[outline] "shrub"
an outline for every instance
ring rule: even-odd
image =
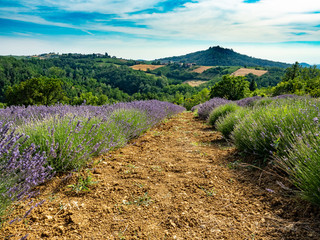
[[[47,152],[48,158],[48,162],[57,172],[61,172],[74,169],[78,169],[84,166],[87,162],[88,158],[101,152],[105,152],[117,145],[118,141],[120,141],[118,134],[115,133],[115,127],[108,122],[103,122],[98,118],[86,118],[69,115],[62,118],[56,117],[51,117],[42,121],[36,121],[22,126],[18,128],[30,137],[25,144],[33,143],[39,146],[41,151]]]
[[[237,108],[236,111],[232,112],[230,112],[226,115],[222,117],[217,120],[215,125],[216,129],[222,133],[225,138],[229,138],[235,127],[242,118],[243,118],[249,113],[250,109],[244,108]]]
[[[231,100],[237,100],[247,97],[250,91],[249,88],[249,82],[245,80],[245,77],[241,76],[236,76],[224,75],[222,80],[214,85],[211,90],[210,95],[210,97],[218,97],[225,98]]]
[[[222,105],[212,110],[212,111],[209,116],[208,121],[208,123],[212,126],[214,126],[216,122],[219,118],[224,116],[231,112],[235,112],[236,110],[240,108],[239,106],[234,103],[227,103],[229,104]]]
[[[202,104],[198,107],[194,107],[194,109],[198,109],[198,114],[199,118],[204,119],[206,120],[209,116],[212,110],[217,107],[224,104],[229,103],[232,101],[221,98],[212,98],[212,99]]]
[[[252,106],[263,97],[257,96],[253,96],[255,97],[242,98],[244,99],[238,100],[237,99],[236,104],[242,107],[245,107]]]
[[[25,196],[37,185],[52,177],[55,171],[64,171],[78,169],[85,165],[92,156],[109,151],[109,150],[123,145],[130,139],[139,135],[148,129],[166,118],[185,110],[185,108],[166,102],[152,101],[137,101],[129,103],[120,103],[98,107],[94,106],[77,106],[59,105],[48,107],[44,106],[14,107],[0,109],[0,218],[12,201],[18,200]]]
[[[23,198],[35,186],[50,178],[53,174],[51,166],[46,166],[46,158],[45,153],[39,151],[39,150],[34,144],[28,145],[24,148],[20,147],[27,139],[24,134],[18,134],[12,127],[12,123],[8,123],[4,124],[0,122],[0,217],[4,214],[7,208],[12,203],[10,202]]]
[[[299,137],[294,138],[294,139],[291,143],[290,148],[285,152],[284,156],[277,156],[275,162],[288,174],[291,179],[293,183],[300,191],[301,197],[311,202],[320,206],[320,149],[319,126],[317,131],[308,131],[304,133]]]
[[[302,133],[307,125],[314,125],[313,119],[318,116],[320,103],[316,100],[302,99],[279,99],[274,101],[266,107],[256,107],[243,118],[236,126],[233,132],[232,137],[234,140],[236,146],[241,150],[263,156],[269,156],[273,154],[281,155],[286,149],[288,145],[292,140],[295,137]]]

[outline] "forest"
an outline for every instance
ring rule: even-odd
[[[60,55],[51,53],[33,57],[0,57],[0,100],[1,106],[21,105],[52,105],[59,103],[74,105],[86,104],[91,105],[103,105],[108,103],[125,102],[136,100],[147,100],[154,99],[176,103],[189,109],[198,104],[206,101],[213,97],[223,97],[228,99],[228,85],[238,82],[239,89],[234,89],[239,92],[232,98],[243,98],[253,96],[272,96],[290,93],[301,95],[306,94],[313,96],[319,96],[319,81],[320,70],[315,67],[302,67],[298,62],[286,69],[278,67],[255,67],[255,69],[263,69],[268,71],[260,77],[252,74],[235,77],[230,75],[241,66],[215,66],[200,73],[193,71],[200,65],[192,65],[184,63],[164,63],[160,61],[150,62],[155,65],[165,64],[154,70],[147,69],[147,71],[133,70],[130,66],[146,62],[132,60],[128,60],[112,57],[107,54],[64,54]],[[190,80],[203,82],[200,86],[192,87],[184,82]]]

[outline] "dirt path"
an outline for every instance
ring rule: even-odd
[[[220,134],[213,131],[201,122],[194,119],[192,113],[182,113],[147,133],[127,146],[114,152],[109,156],[100,157],[101,162],[93,172],[93,179],[99,183],[92,186],[90,192],[79,193],[71,192],[66,185],[74,183],[74,178],[63,181],[57,179],[43,187],[41,197],[47,199],[45,203],[35,208],[27,218],[1,229],[1,236],[6,236],[10,239],[19,239],[29,233],[28,239],[242,239],[320,239],[319,230],[319,218],[299,202],[283,198],[291,193],[276,185],[273,179],[264,180],[264,174],[250,169],[235,169],[237,163],[229,163],[239,160],[234,149],[221,139]],[[15,210],[23,215],[28,208],[22,204]],[[306,209],[303,216],[300,209]]]

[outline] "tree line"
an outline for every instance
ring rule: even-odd
[[[312,96],[320,96],[319,68],[313,67],[304,68],[297,63],[286,69],[274,67],[264,68],[269,72],[259,77],[249,73],[246,77],[233,77],[229,75],[240,67],[234,67],[222,66],[210,68],[202,73],[197,73],[192,71],[195,67],[190,68],[187,64],[173,63],[154,70],[145,72],[133,70],[129,67],[139,62],[132,60],[117,59],[106,54],[101,56],[93,55],[65,54],[46,59],[30,58],[0,57],[0,102],[9,105],[52,105],[58,103],[77,105],[83,104],[100,105],[121,101],[125,101],[155,99],[172,102],[182,105],[189,109],[193,106],[206,101],[212,97],[218,96],[234,100],[250,96],[261,95],[277,95],[286,93],[303,94],[308,94]],[[186,80],[203,80],[207,82],[195,88],[182,83]]]

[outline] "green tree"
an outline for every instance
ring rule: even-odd
[[[79,105],[83,104],[90,105],[103,105],[107,103],[108,101],[108,97],[105,95],[101,94],[97,96],[93,95],[92,92],[81,93],[80,97],[76,97],[72,100],[72,104],[75,105]]]
[[[292,65],[293,66],[287,68],[284,76],[282,80],[283,81],[287,81],[295,79],[299,74],[302,68],[299,64],[298,62],[294,62],[296,63]]]
[[[198,93],[193,95],[189,98],[186,98],[184,103],[184,107],[188,110],[189,110],[194,106],[207,101],[210,99],[210,92],[206,87],[199,92]]]
[[[248,96],[250,92],[249,87],[249,82],[245,80],[246,78],[242,76],[236,76],[225,75],[222,80],[214,85],[211,90],[210,95],[211,98],[215,97],[219,97],[224,98],[231,100],[238,100],[240,99]]]
[[[257,84],[255,80],[253,78],[250,82],[250,83],[249,87],[250,91],[255,91],[257,88]]]
[[[64,102],[68,100],[65,96],[65,94],[62,88],[62,81],[55,78],[40,77],[38,78],[32,78],[14,85],[13,87],[8,87],[6,94],[6,101],[8,105],[52,105],[58,102]]]
[[[281,95],[284,94],[291,94],[302,95],[304,94],[304,90],[306,83],[306,82],[299,80],[301,79],[296,78],[295,79],[291,79],[287,81],[278,83],[272,90],[273,91],[272,95],[275,96]]]

